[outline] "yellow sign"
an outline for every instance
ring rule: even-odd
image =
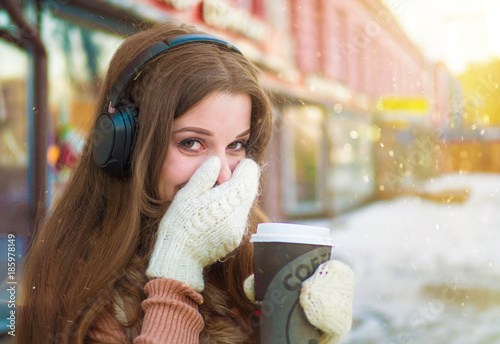
[[[428,113],[429,109],[429,105],[428,101],[424,98],[417,98],[391,97],[385,97],[378,101],[377,108],[380,111],[391,111],[406,112],[419,113],[423,115]]]

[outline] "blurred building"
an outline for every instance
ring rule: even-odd
[[[347,1],[328,0],[316,1],[281,1],[280,7],[290,14],[289,26],[281,29],[290,35],[294,48],[294,62],[298,74],[293,78],[282,78],[270,83],[269,89],[278,95],[277,116],[279,125],[274,148],[270,157],[272,176],[268,182],[265,206],[275,219],[311,216],[332,216],[359,206],[375,198],[390,197],[411,191],[417,181],[438,173],[442,167],[439,159],[447,160],[439,150],[444,134],[461,121],[461,90],[456,78],[443,66],[430,63],[406,36],[389,8],[377,0]]]
[[[272,220],[288,220],[310,216],[332,216],[356,207],[374,198],[397,193],[411,183],[415,175],[425,175],[429,170],[426,160],[431,159],[432,170],[436,168],[434,152],[425,139],[436,130],[460,124],[462,114],[452,109],[461,92],[449,72],[428,62],[403,33],[390,10],[377,0],[338,1],[272,0],[59,0],[34,1],[20,1],[26,21],[41,28],[41,37],[47,52],[48,80],[48,110],[47,141],[48,149],[47,188],[48,201],[64,185],[59,148],[65,145],[78,153],[93,114],[95,91],[112,55],[123,38],[138,31],[142,20],[163,21],[169,18],[178,18],[232,42],[263,71],[262,82],[273,97],[276,127],[269,153],[263,204]],[[1,180],[9,180],[1,189],[2,211],[16,202],[23,208],[32,201],[33,163],[35,152],[29,148],[33,143],[33,53],[6,38],[18,34],[8,13],[0,8],[0,123],[2,151]],[[2,232],[6,233],[16,228],[13,222],[4,222]],[[15,231],[28,232],[27,224]],[[23,85],[16,93],[10,90]]]

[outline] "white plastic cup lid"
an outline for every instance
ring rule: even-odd
[[[257,233],[252,235],[250,242],[275,242],[292,243],[316,245],[335,246],[335,242],[331,236],[330,229],[323,227],[305,225],[288,223],[259,223],[257,229]]]

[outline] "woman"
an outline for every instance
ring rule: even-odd
[[[34,238],[26,260],[16,343],[130,343],[250,343],[255,341],[250,319],[254,307],[241,287],[252,271],[252,249],[249,238],[257,223],[264,220],[258,205],[254,204],[260,178],[258,163],[263,161],[265,149],[270,138],[272,121],[269,100],[259,85],[255,68],[235,47],[214,38],[199,36],[194,28],[170,22],[153,27],[127,39],[114,55],[101,90],[93,133],[90,137],[65,191]],[[343,319],[340,330],[326,337],[338,340],[349,328],[350,317]]]

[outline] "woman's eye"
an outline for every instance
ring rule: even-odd
[[[191,139],[182,140],[180,144],[182,148],[184,148],[192,150],[198,150],[202,148],[202,144],[197,140]]]
[[[246,143],[241,141],[237,141],[228,145],[227,148],[233,150],[241,150],[246,149]]]

